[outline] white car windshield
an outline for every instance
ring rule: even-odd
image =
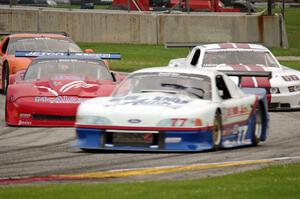
[[[249,65],[258,65],[270,67],[280,67],[274,59],[269,52],[263,51],[209,51],[204,54],[203,63],[203,67],[215,67],[221,64],[232,65],[240,64]]]
[[[48,78],[59,79],[70,79],[83,80],[87,79],[96,80],[113,80],[109,70],[106,67],[103,62],[94,60],[67,59],[51,59],[47,60],[37,60],[30,64],[24,76],[24,80],[35,80]]]
[[[8,51],[8,54],[15,54],[15,51],[33,51],[54,52],[82,52],[82,50],[72,41],[68,38],[54,38],[42,37],[39,37],[35,38],[22,38],[14,40],[10,43]]]
[[[114,92],[111,96],[118,97],[123,96],[134,93],[139,93],[160,92],[174,94],[182,94],[191,96],[191,97],[209,100],[211,99],[211,82],[210,77],[201,75],[190,74],[176,73],[155,72],[153,73],[142,73],[136,74],[127,78]]]

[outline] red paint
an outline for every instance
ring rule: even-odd
[[[0,185],[10,185],[28,183],[42,182],[57,181],[69,181],[80,180],[84,180],[93,179],[89,177],[83,177],[65,176],[35,176],[37,177],[32,177],[14,178],[0,179]]]
[[[238,47],[237,48],[247,49],[251,49],[251,48],[249,44],[238,43],[234,44]]]
[[[241,79],[240,86],[243,87],[255,87],[255,84],[252,77],[242,77]],[[233,69],[235,71],[248,71],[246,67],[242,65],[230,65]]]
[[[234,45],[231,43],[222,43],[218,45],[223,49],[234,48]]]

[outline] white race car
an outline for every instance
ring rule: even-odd
[[[300,110],[300,72],[296,70],[281,65],[271,52],[265,47],[259,44],[225,43],[218,44],[210,44],[197,46],[192,49],[186,58],[182,58],[170,60],[169,66],[187,66],[217,70],[251,71],[272,71],[272,78],[256,77],[242,77],[241,87],[250,87],[265,88],[267,93],[269,109],[274,111],[279,110],[283,111],[292,110]],[[194,44],[183,45],[185,44],[169,44],[169,47],[190,47]]]
[[[214,150],[246,145],[256,145],[261,141],[265,141],[267,136],[268,118],[266,97],[264,89],[250,88],[246,89],[247,93],[257,93],[255,94],[246,94],[225,74],[217,71],[182,68],[162,67],[157,67],[140,70],[132,73],[116,88],[111,97],[94,98],[81,103],[77,111],[76,132],[77,138],[76,147],[83,149],[133,150],[172,151],[191,151]]]

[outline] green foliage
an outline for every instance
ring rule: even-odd
[[[46,199],[51,198],[62,199],[87,199],[101,198],[110,199],[129,198],[133,199],[156,198],[166,198],[170,199],[177,198],[206,198],[239,199],[239,198],[252,199],[266,198],[279,199],[285,198],[292,199],[300,198],[300,163],[296,164],[288,164],[268,167],[263,169],[217,177],[211,177],[203,179],[178,181],[163,181],[149,182],[127,183],[82,183],[64,184],[44,185],[22,186],[4,186],[0,187],[0,198],[13,199],[41,198]]]

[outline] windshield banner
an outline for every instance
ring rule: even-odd
[[[121,57],[120,53],[91,53],[73,52],[51,52],[33,51],[16,51],[15,53],[15,57],[30,57],[49,56],[68,56],[73,55],[71,56],[89,57],[97,57],[101,59],[121,59]]]

